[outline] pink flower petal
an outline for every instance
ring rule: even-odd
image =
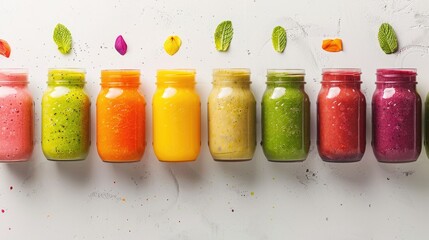
[[[115,43],[115,48],[121,55],[125,55],[127,51],[127,45],[125,41],[122,36],[123,35],[119,35],[116,40]]]

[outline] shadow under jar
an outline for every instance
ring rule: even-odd
[[[252,159],[255,151],[256,143],[256,102],[253,94],[250,88],[250,71],[247,69],[215,69],[213,72],[213,88],[209,96],[208,103],[208,135],[210,152],[214,160],[223,161],[243,161]]]
[[[325,161],[330,162],[351,162],[360,161],[364,154],[366,143],[366,104],[365,97],[360,89],[361,82],[360,77],[361,73],[360,69],[324,69],[321,89],[318,96],[317,105],[317,144],[320,157]]]
[[[48,160],[83,160],[87,156],[90,144],[90,100],[84,90],[85,80],[85,71],[81,69],[50,69],[48,75],[48,88],[45,92],[42,99],[42,149],[45,156]]]
[[[378,161],[389,163],[394,163],[411,162],[417,160],[420,154],[422,145],[421,120],[421,110],[422,106],[421,99],[416,90],[416,76],[417,74],[415,69],[378,69],[377,74],[376,89],[373,95],[372,102],[372,129],[373,133],[372,140],[373,151]]]
[[[12,162],[25,161],[29,159],[33,151],[34,121],[34,110],[33,99],[27,87],[28,83],[27,71],[24,69],[0,69],[0,162]]]
[[[308,95],[304,92],[304,78],[305,74],[304,70],[294,69],[286,69],[284,70],[268,70],[267,75],[267,88],[264,93],[262,101],[262,145],[265,156],[269,161],[284,162],[301,161],[305,160],[309,152],[310,140],[310,104]]]

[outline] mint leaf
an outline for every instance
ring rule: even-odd
[[[57,44],[58,48],[58,49],[62,54],[66,54],[70,52],[72,43],[72,37],[70,31],[63,25],[59,23],[56,26],[53,33],[53,39],[56,44]]]
[[[283,27],[279,26],[277,26],[273,29],[272,36],[272,42],[274,50],[280,53],[283,53],[284,49],[285,50],[287,42],[287,38],[286,31]]]
[[[233,37],[233,31],[232,22],[230,21],[222,21],[217,27],[214,35],[216,48],[219,51],[227,51],[229,47]]]
[[[398,49],[398,43],[396,34],[393,28],[390,24],[386,23],[383,23],[380,27],[379,29],[378,36],[379,43],[381,48],[386,54],[390,54],[395,53]]]

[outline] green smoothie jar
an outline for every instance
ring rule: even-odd
[[[90,122],[90,101],[84,90],[85,80],[85,71],[81,69],[50,69],[48,75],[48,88],[45,92],[42,99],[42,147],[45,157],[49,160],[81,160],[85,159],[88,153],[90,142],[90,134],[89,130]]]
[[[270,161],[282,162],[299,161],[305,160],[309,152],[310,140],[310,104],[308,95],[304,92],[304,78],[305,74],[304,70],[296,69],[281,69],[277,70],[271,69],[267,71],[267,87],[264,93],[262,101],[262,145],[265,156]]]

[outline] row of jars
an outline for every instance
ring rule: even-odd
[[[376,87],[372,100],[372,144],[375,157],[382,162],[411,162],[417,159],[421,151],[422,134],[421,127],[421,99],[416,90],[416,69],[378,69]],[[366,140],[366,100],[360,89],[361,82],[360,69],[324,69],[321,87],[317,100],[317,145],[320,158],[330,162],[358,162],[365,152]],[[145,99],[139,91],[140,75],[139,70],[103,70],[101,74],[101,89],[96,104],[96,139],[98,154],[104,162],[126,162],[139,161],[145,152]],[[158,70],[157,75],[157,88],[152,101],[153,144],[154,152],[160,161],[174,162],[195,160],[199,156],[201,141],[200,99],[195,90],[195,70]],[[262,145],[265,156],[271,161],[301,161],[307,159],[310,143],[310,101],[304,89],[304,70],[268,70],[266,88],[262,101]],[[210,152],[215,160],[226,161],[251,160],[256,146],[256,102],[250,88],[250,71],[246,69],[218,69],[213,71],[213,87],[208,100],[208,135]],[[77,69],[50,69],[47,88],[42,98],[42,147],[44,155],[50,160],[81,160],[86,158],[90,144],[90,101],[84,90],[85,71]],[[4,162],[23,161],[31,156],[33,148],[34,109],[32,97],[27,89],[28,80],[26,70],[0,70],[0,160]],[[426,104],[426,114],[429,110],[429,104]]]

